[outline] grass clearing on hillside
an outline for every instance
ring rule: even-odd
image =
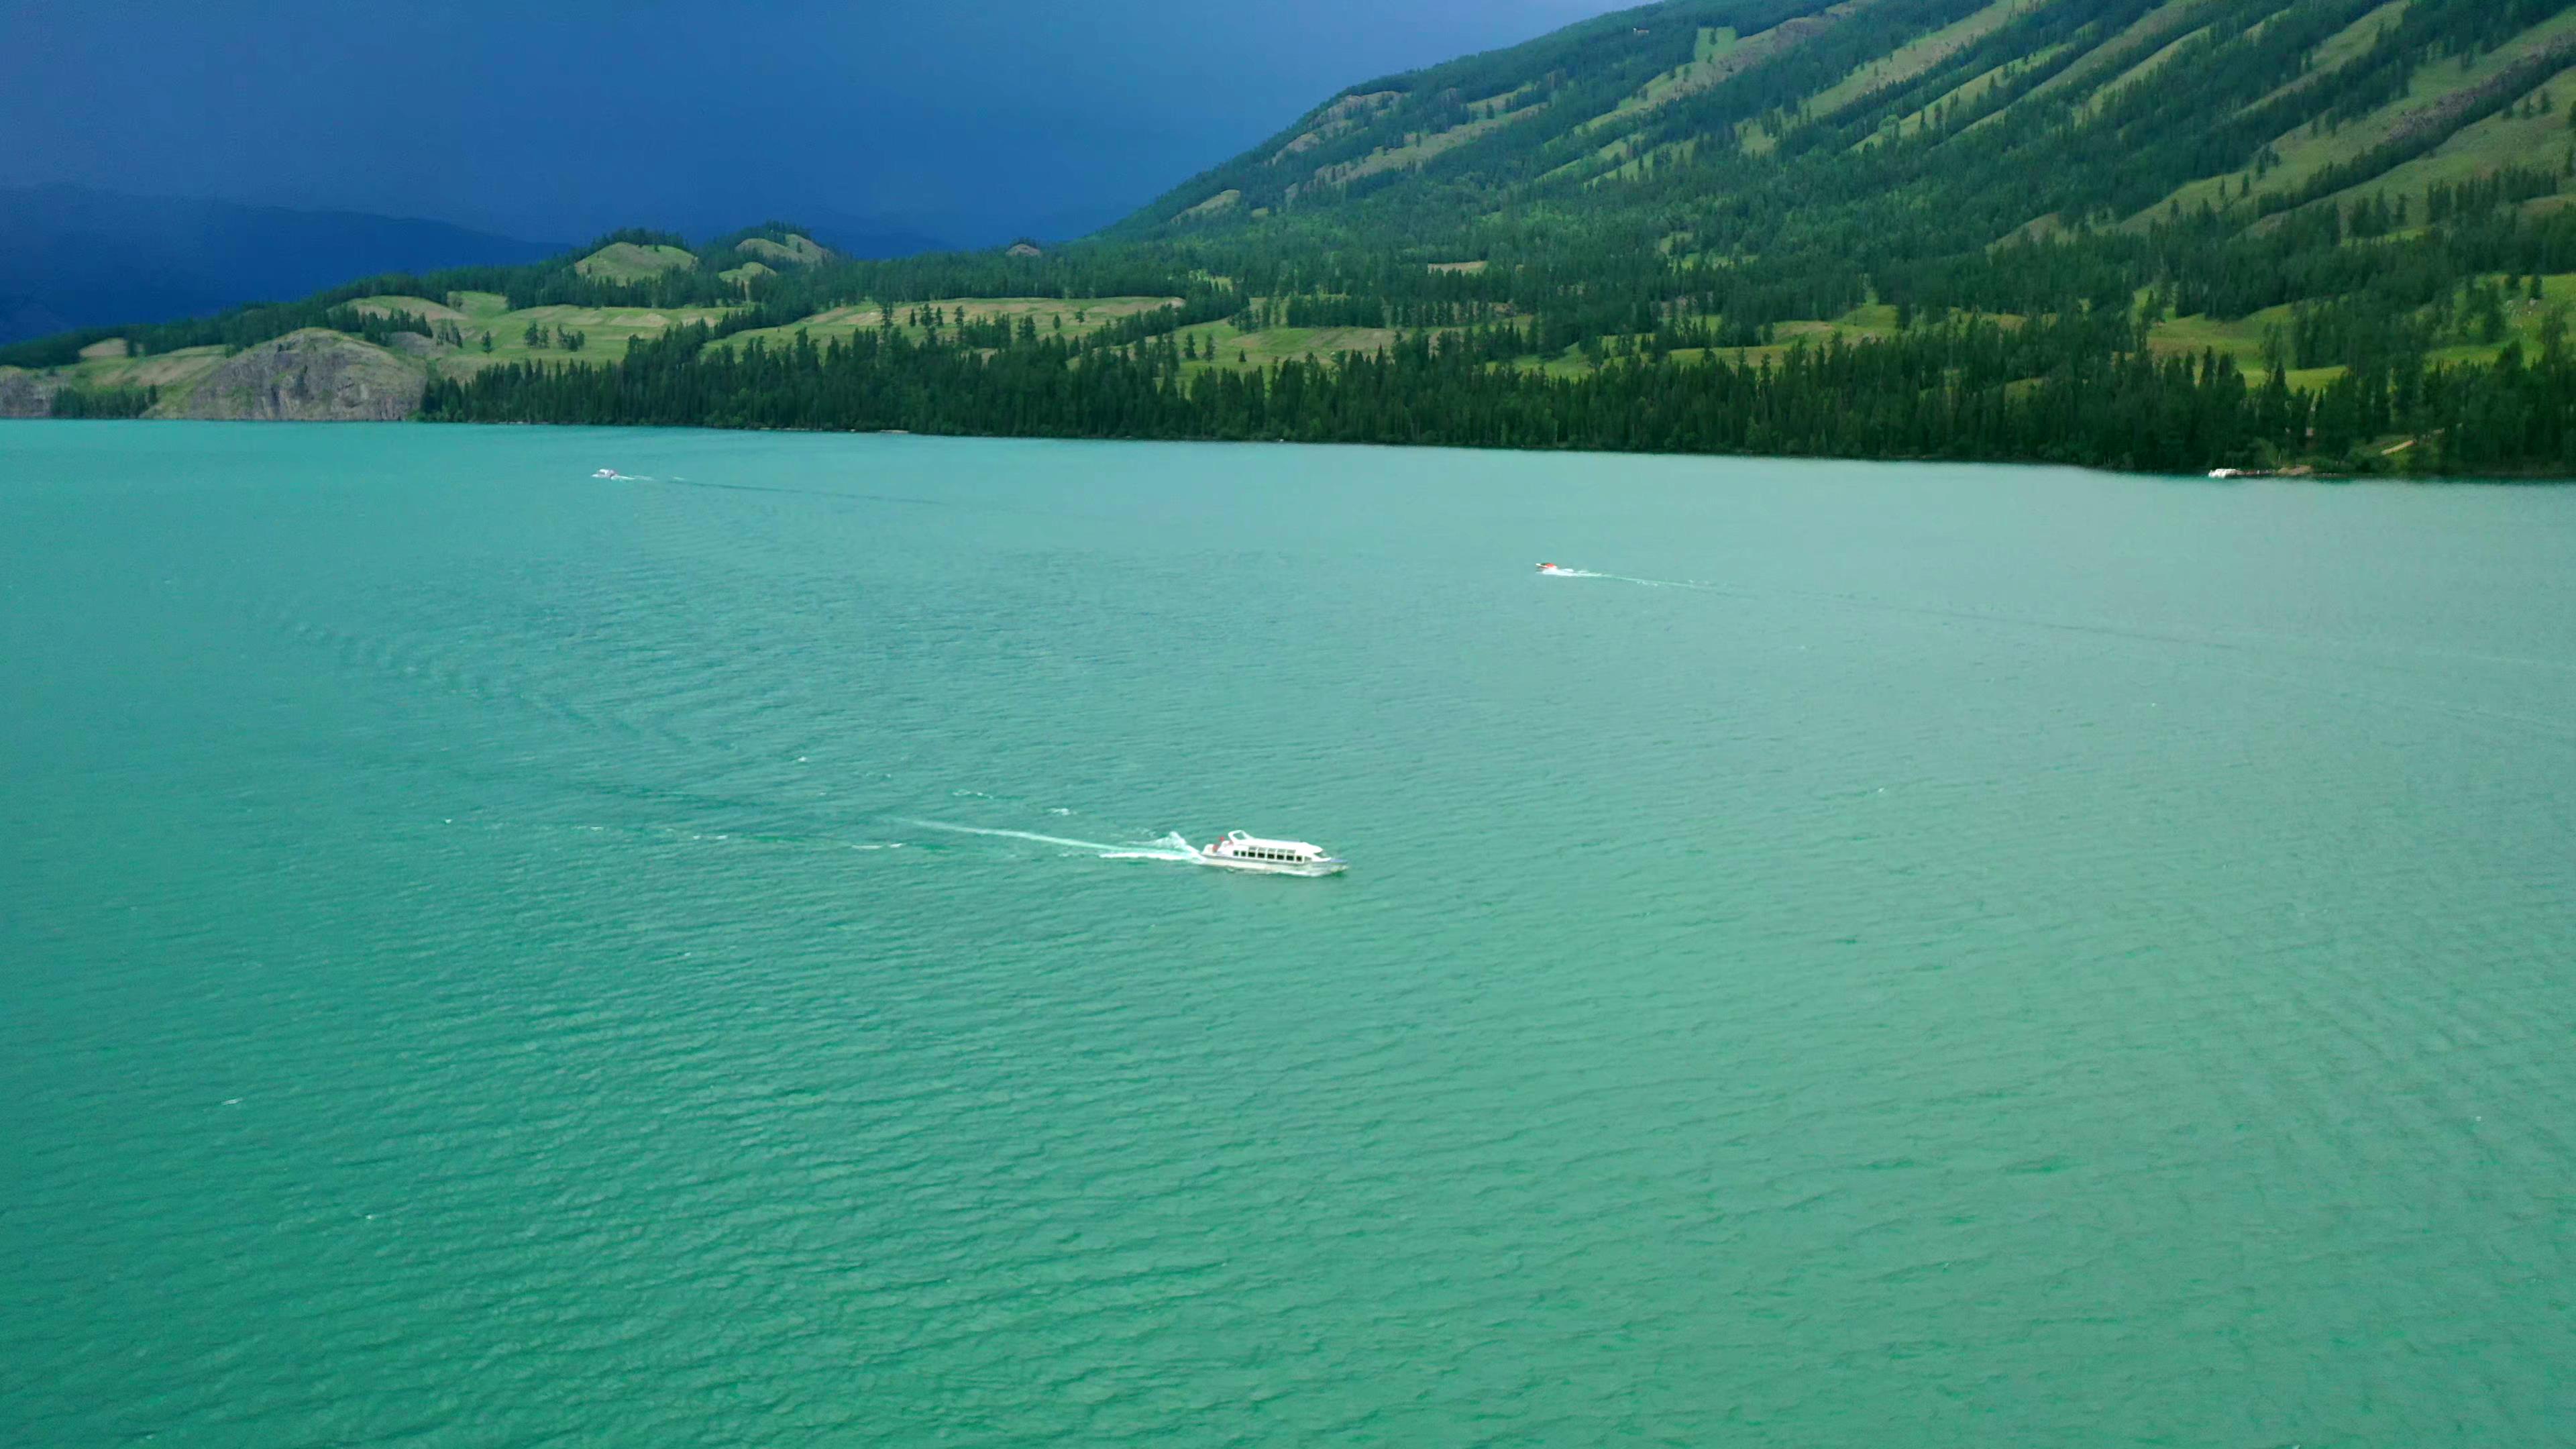
[[[2393,28],[2409,7],[2411,0],[2392,0],[2363,15],[2312,50],[2305,73],[2238,109],[2241,115],[2293,93],[2369,54],[2381,41],[2384,28]]]
[[[614,282],[631,282],[647,280],[666,271],[695,269],[699,263],[696,255],[684,249],[665,245],[646,247],[626,242],[618,242],[602,248],[576,263],[575,270],[582,276]]]
[[[1632,181],[1642,179],[1653,168],[1686,163],[1696,156],[1697,137],[1665,143],[1641,155],[1628,156],[1612,169],[1590,178],[1583,184],[1588,188],[1612,181]],[[1623,156],[1634,149],[1635,138],[1631,137],[1614,144],[1614,149]]]
[[[2065,89],[2102,86],[2105,76],[2132,63],[2136,58],[2160,48],[2172,32],[2200,13],[2207,0],[2168,0],[2120,33],[2093,47],[2088,53],[2032,89],[2029,99],[2045,98]]]
[[[1391,170],[1419,167],[1439,155],[1502,128],[1544,113],[1545,102],[1489,118],[1471,121],[1439,132],[1411,134],[1402,146],[1381,149],[1357,160],[1319,168],[1314,174],[1313,185],[1338,185]]]
[[[2484,82],[2545,47],[2576,35],[2576,9],[2537,24],[2483,57],[2452,57],[2421,66],[2411,77],[2406,95],[2328,134],[2307,127],[2276,139],[2272,146],[2282,163],[2256,184],[2257,196],[2293,194],[2326,168],[2354,160],[2388,139],[2403,122],[2452,94]],[[2189,182],[2124,223],[2132,228],[2143,227],[2175,206],[2189,212],[2204,203],[2223,210],[2228,203],[2223,193],[2252,176],[2250,171],[2238,171]],[[2563,149],[2547,158],[2554,164]],[[2371,182],[2354,189],[2368,191]]]
[[[2197,356],[2207,350],[2234,361],[2251,380],[2267,377],[2270,365],[2264,355],[2268,336],[2278,329],[2285,363],[2297,360],[2290,356],[2293,306],[2272,307],[2232,321],[2197,315],[2163,321],[2150,330],[2150,347],[2159,354]],[[2576,273],[2543,277],[2543,298],[2535,303],[2517,293],[2506,307],[2506,336],[2496,343],[2451,343],[2431,350],[2427,359],[2438,364],[2492,364],[2509,343],[2519,341],[2527,355],[2537,356],[2543,322],[2553,308],[2566,308],[2576,329]],[[2339,367],[2289,368],[2287,374],[2292,387],[2314,391],[2344,375],[2347,369]],[[2497,274],[2477,279],[2491,286],[2513,280]]]
[[[2292,308],[2284,306],[2265,309],[2233,322],[2201,315],[2166,319],[2149,330],[2149,348],[2161,355],[2197,356],[2210,351],[2235,362],[2248,375],[2262,377],[2270,367],[2263,356],[2268,336],[2277,331],[2282,338],[2282,348],[2287,349]]]
[[[2381,42],[2383,31],[2392,30],[2403,18],[2412,0],[2391,0],[2360,17],[2351,24],[2318,46],[2312,54],[2308,73],[2255,103],[2259,105],[2308,83],[2320,76],[2329,75],[2370,53]]]
[[[1595,129],[1658,105],[1701,84],[1717,74],[1717,63],[1734,53],[1741,39],[1733,27],[1700,27],[1691,62],[1649,80],[1639,90],[1624,98],[1609,112],[1584,123],[1579,132]]]
[[[442,374],[467,374],[501,363],[534,361],[596,365],[617,361],[636,338],[657,336],[674,326],[721,321],[733,309],[697,307],[677,308],[549,306],[512,311],[500,294],[484,292],[451,292],[444,304],[413,296],[386,295],[362,299],[355,305],[378,316],[402,311],[427,317],[432,323],[451,323],[465,339],[462,349],[437,355],[436,368]],[[586,344],[577,353],[553,344],[561,328],[584,333]],[[543,345],[530,347],[525,335],[532,324],[548,335]],[[486,353],[480,343],[487,334],[494,343]]]
[[[183,399],[227,357],[224,347],[209,345],[138,357],[120,356],[89,359],[51,373],[70,384],[89,389],[158,387],[166,404]]]
[[[2097,89],[2075,108],[2074,116],[2079,124],[2090,121],[2099,116],[2103,109],[2126,90],[2143,82],[2172,61],[2176,55],[2195,42],[2205,39],[2210,33],[2206,26],[2192,31],[2158,49]]]
[[[465,313],[455,308],[418,296],[396,295],[378,295],[356,299],[350,306],[364,315],[384,317],[406,312],[434,323],[445,321],[463,323],[469,320]]]
[[[1994,92],[2032,70],[2048,64],[2070,47],[2059,44],[1988,70],[1968,80],[1914,112],[1892,122],[1853,145],[1853,151],[1864,150],[1894,138],[1910,138],[1929,126],[1945,108],[1969,109],[1977,105]],[[1997,120],[2010,109],[2009,105],[1963,128],[1963,134]]]
[[[1939,30],[1923,36],[1859,68],[1809,101],[1808,110],[1816,117],[1827,118],[1872,93],[1922,76],[1970,45],[1999,29],[2004,23],[2042,4],[2047,0],[1995,0],[1992,4]]]
[[[1126,296],[1102,298],[949,298],[913,303],[896,303],[893,308],[898,327],[917,342],[929,332],[904,320],[913,314],[935,308],[945,315],[951,327],[961,320],[984,322],[1000,319],[1016,324],[1024,318],[1033,321],[1043,336],[1081,337],[1119,319],[1182,303],[1179,297]],[[801,331],[818,345],[833,338],[845,339],[883,326],[885,307],[872,302],[835,308],[780,327],[749,330],[719,341],[717,345],[739,347],[756,338],[771,346],[790,345]]]
[[[801,234],[789,233],[783,241],[762,237],[748,238],[736,244],[735,250],[738,255],[778,266],[806,266],[819,264],[830,260],[832,254],[818,243]]]
[[[2550,93],[2553,108],[2548,113],[2519,118],[2509,110],[2460,130],[2432,152],[2316,203],[2341,205],[2376,193],[2419,200],[2428,187],[2437,183],[2455,184],[2493,174],[2508,166],[2560,168],[2576,145],[2576,131],[2570,131],[2569,116],[2576,113],[2576,66],[2572,66],[2543,81],[2535,90]]]
[[[1203,351],[1212,343],[1219,350],[1218,366],[1267,366],[1293,359],[1330,359],[1344,352],[1370,353],[1395,344],[1398,333],[1390,328],[1339,327],[1310,328],[1278,327],[1250,333],[1238,333],[1227,323],[1217,323],[1185,329],[1184,336],[1196,336]]]

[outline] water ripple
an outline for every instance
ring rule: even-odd
[[[15,665],[0,950],[11,963],[0,1422],[27,1444],[1018,1442],[2536,1443],[2566,1423],[2576,1019],[2574,496],[2535,490],[2197,489],[2045,471],[510,429],[39,428],[0,463],[0,644]],[[1234,827],[1324,841],[1355,862],[1337,881],[1254,879],[1100,857]],[[1536,556],[1690,589],[1530,577]]]

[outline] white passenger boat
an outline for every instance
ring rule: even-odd
[[[1195,852],[1198,860],[1204,864],[1248,871],[1316,876],[1333,874],[1346,870],[1346,862],[1307,842],[1257,838],[1239,829]]]

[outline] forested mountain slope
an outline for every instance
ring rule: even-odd
[[[424,358],[426,416],[2047,459],[2162,469],[2307,465],[2339,470],[2576,472],[2576,369],[2564,324],[2576,267],[2576,0],[1667,0],[1492,53],[1349,87],[1250,152],[1189,181],[1103,235],[1066,247],[870,263],[761,254],[792,231],[777,226],[691,251],[674,239],[623,239],[669,266],[583,256],[503,273],[388,279],[194,339],[198,347],[244,347],[293,326],[342,325],[315,308],[373,307],[376,331],[419,324],[452,352]],[[57,411],[167,410],[127,357],[76,358],[81,346],[167,351],[140,334],[69,336],[0,359],[49,369]]]
[[[1633,243],[1717,258],[1808,251],[1883,266],[1957,254],[2008,238],[2027,225],[2136,227],[2171,203],[2204,201],[2242,227],[2356,187],[2431,179],[2390,174],[2452,142],[2538,95],[2576,64],[2576,17],[2554,0],[2066,0],[1677,0],[1575,27],[1521,47],[1354,87],[1256,150],[1180,188],[1118,229],[1128,235],[1489,251],[1516,246],[1555,252]],[[2559,165],[2572,138],[2556,128],[2494,152]]]

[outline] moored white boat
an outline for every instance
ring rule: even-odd
[[[1309,842],[1263,839],[1237,829],[1193,853],[1204,864],[1247,871],[1303,875],[1327,875],[1342,872],[1348,864]]]

